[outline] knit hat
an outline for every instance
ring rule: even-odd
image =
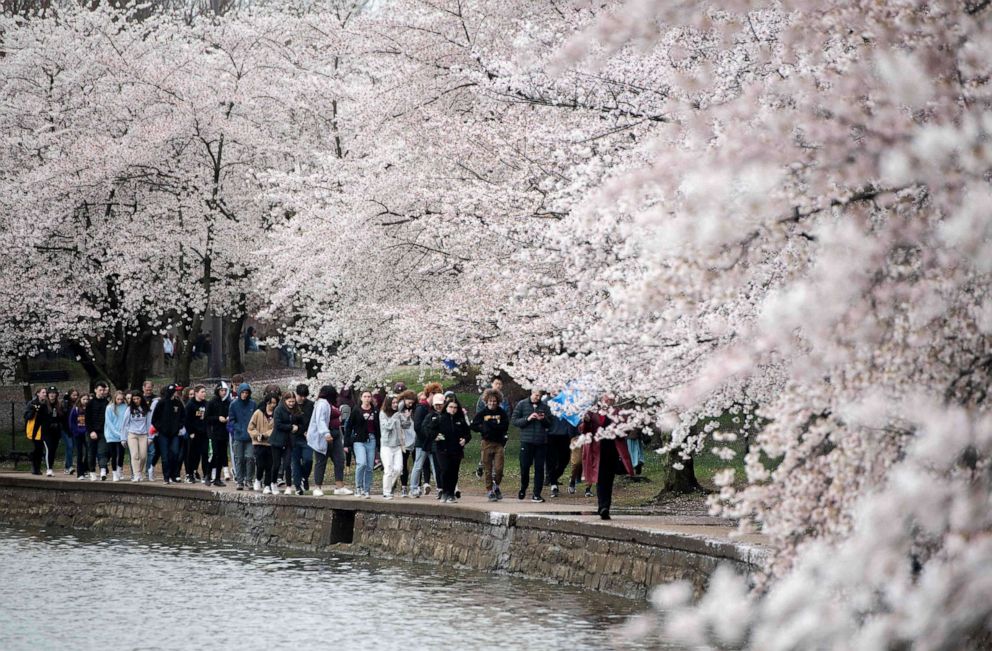
[[[445,396],[439,393],[433,395],[432,402],[433,405],[440,405],[444,404],[445,400]]]

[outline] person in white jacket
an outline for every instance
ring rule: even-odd
[[[391,500],[394,486],[401,474],[403,462],[403,453],[406,447],[406,431],[412,428],[412,418],[405,401],[399,399],[395,396],[388,396],[383,402],[380,414],[380,428],[381,444],[380,455],[383,465],[384,472],[383,485],[383,497]]]
[[[325,385],[320,389],[306,435],[308,446],[315,452],[314,475],[315,487],[312,494],[316,496],[324,495],[322,486],[328,457],[332,456],[332,461],[335,465],[335,484],[334,495],[351,495],[352,491],[344,486],[343,478],[343,467],[339,471],[338,466],[343,466],[344,453],[344,435],[340,427],[340,412],[334,403],[337,401],[337,390],[332,386]],[[339,479],[338,472],[342,473]]]

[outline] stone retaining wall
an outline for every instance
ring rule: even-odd
[[[545,516],[496,513],[426,501],[372,502],[343,498],[263,496],[248,492],[218,492],[169,488],[160,485],[76,482],[69,480],[5,476],[0,477],[0,523],[22,526],[56,527],[104,533],[313,552],[331,551],[453,566],[541,579],[642,599],[651,586],[672,579],[688,579],[699,591],[719,563],[729,563],[745,574],[751,571],[756,549],[703,538],[637,530]]]

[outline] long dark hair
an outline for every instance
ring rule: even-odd
[[[387,395],[383,401],[381,408],[382,413],[383,413],[388,417],[392,417],[396,412],[392,406],[392,401],[398,399],[398,397],[391,395]]]
[[[143,416],[147,414],[148,407],[145,403],[144,397],[141,391],[132,390],[131,395],[131,399],[129,402],[128,406],[133,416]],[[135,404],[136,397],[138,400],[138,404]]]
[[[338,397],[338,393],[335,387],[331,385],[325,385],[320,388],[318,395],[318,399],[324,399],[332,405],[336,405]]]

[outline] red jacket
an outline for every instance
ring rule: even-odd
[[[595,435],[598,430],[611,424],[611,420],[606,415],[588,412],[579,426],[580,433],[593,435],[593,440],[589,443],[584,445],[582,451],[582,464],[583,480],[588,484],[596,483],[598,479],[602,445],[615,445],[623,468],[617,468],[617,474],[634,475],[634,470],[624,436],[613,439],[596,440]]]

